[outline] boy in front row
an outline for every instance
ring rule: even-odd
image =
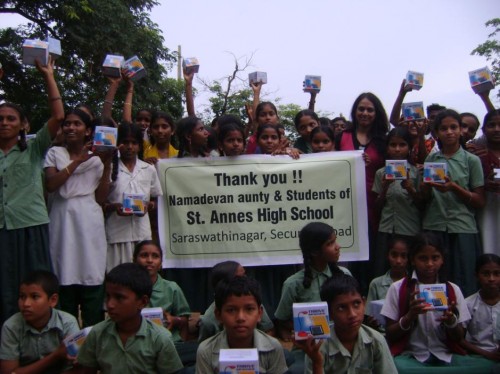
[[[387,344],[383,336],[376,331],[362,324],[365,310],[365,301],[361,295],[359,283],[351,276],[342,274],[333,276],[322,285],[320,293],[322,300],[328,303],[330,318],[333,323],[330,338],[323,342],[315,343],[311,335],[306,341],[296,341],[296,345],[306,352],[306,373],[320,374],[325,373],[344,373],[365,372],[385,374],[398,374]]]
[[[45,373],[59,373],[69,368],[65,346],[62,341],[67,336],[80,331],[77,320],[70,314],[54,309],[58,302],[59,281],[55,275],[48,271],[34,271],[26,276],[20,285],[18,303],[20,311],[8,319],[4,324],[2,328],[0,350],[0,370],[1,374]]]
[[[283,349],[280,343],[274,338],[257,329],[256,325],[261,319],[263,311],[262,307],[260,289],[258,282],[252,278],[237,276],[230,280],[218,282],[215,292],[215,315],[224,327],[223,331],[203,341],[200,345],[197,352],[196,369],[197,374],[219,373],[219,357],[220,349],[241,349],[258,348],[260,373],[282,374],[287,371]]]
[[[178,372],[183,367],[172,341],[170,332],[166,329],[157,325],[141,316],[141,310],[147,305],[152,292],[152,284],[148,272],[138,264],[124,263],[114,268],[106,275],[105,282],[106,304],[109,319],[95,325],[90,332],[80,350],[77,357],[78,362],[82,367],[76,372],[85,374],[90,373],[95,374],[99,369],[101,374],[118,373],[161,373],[168,374]]]

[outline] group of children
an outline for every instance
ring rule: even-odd
[[[441,362],[467,367],[469,361],[450,353],[468,351],[496,361],[499,341],[496,323],[500,266],[495,255],[480,256],[483,250],[494,251],[496,243],[482,227],[497,223],[499,183],[492,172],[499,167],[500,113],[482,96],[489,110],[482,127],[484,136],[463,146],[463,136],[472,132],[461,114],[443,107],[429,106],[428,121],[398,121],[390,132],[388,119],[381,102],[373,93],[363,93],[356,99],[351,112],[352,124],[339,117],[331,121],[318,118],[313,106],[296,114],[295,125],[300,138],[291,147],[273,102],[259,102],[260,84],[251,84],[255,95],[253,107],[247,109],[250,120],[246,126],[234,115],[221,116],[208,130],[194,114],[192,95],[187,97],[189,116],[176,122],[166,113],[142,109],[132,121],[133,82],[128,81],[122,123],[118,127],[117,151],[102,151],[91,148],[94,125],[117,124],[111,117],[111,105],[120,80],[112,80],[101,119],[97,119],[85,104],[66,113],[54,77],[54,62],[49,58],[48,66],[36,65],[46,80],[51,117],[33,140],[25,141],[29,123],[18,106],[8,103],[0,104],[0,142],[2,205],[0,216],[1,267],[0,271],[1,315],[4,324],[0,354],[2,372],[32,372],[48,372],[48,368],[67,364],[62,338],[79,328],[74,318],[53,308],[58,305],[73,316],[81,316],[82,326],[94,326],[73,370],[114,372],[119,365],[168,372],[178,371],[188,355],[197,350],[196,364],[200,373],[216,368],[219,348],[258,348],[262,369],[269,372],[302,371],[304,350],[309,358],[305,363],[307,372],[362,370],[391,373],[396,370],[383,338],[360,322],[365,313],[364,283],[391,269],[370,284],[369,301],[387,298],[381,313],[387,318],[386,335],[398,369],[404,373]],[[334,229],[325,223],[311,222],[301,230],[299,243],[304,259],[304,268],[285,280],[273,322],[264,312],[259,288],[236,262],[228,266],[229,270],[214,280],[215,304],[209,307],[201,320],[200,347],[181,345],[187,336],[189,306],[179,285],[160,277],[162,251],[153,238],[157,197],[162,193],[154,163],[165,157],[236,157],[243,154],[288,155],[294,159],[305,153],[364,150],[371,256],[368,266],[349,264],[350,270],[337,265],[340,253]],[[286,341],[291,338],[292,303],[314,301],[327,300],[334,328],[331,339],[321,344],[309,339],[287,357],[270,335],[277,334]],[[428,311],[415,290],[419,283],[443,283],[448,281],[450,308],[440,316]],[[422,183],[421,164],[424,160],[447,163],[448,172],[445,183]],[[384,160],[408,160],[408,180],[401,181],[386,180]],[[122,200],[124,192],[145,195],[145,214],[135,215],[123,210]],[[169,332],[142,319],[139,312],[145,306],[162,307]],[[41,278],[51,278],[45,271],[53,270],[57,280],[31,280],[34,269]],[[192,93],[192,75],[186,73],[186,93]],[[468,296],[475,292],[477,278],[482,290],[465,301],[461,292]],[[476,220],[476,210],[482,210],[479,229]],[[104,322],[103,298],[109,318]],[[426,127],[432,133],[426,140]],[[270,334],[259,333],[256,326]],[[372,319],[364,321],[376,327]],[[33,343],[38,339],[51,343]],[[492,364],[484,360],[482,368]],[[435,142],[439,149],[432,151]]]

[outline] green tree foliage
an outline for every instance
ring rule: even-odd
[[[488,35],[488,40],[481,44],[476,47],[470,54],[486,57],[486,60],[491,62],[492,73],[495,77],[497,87],[500,83],[500,44],[499,39],[494,37],[500,32],[500,18],[495,18],[486,22],[485,26],[494,28],[493,32]],[[500,98],[500,91],[497,96]]]
[[[154,0],[56,0],[4,1],[0,0],[0,13],[17,13],[26,18],[28,23],[17,28],[0,30],[0,60],[4,67],[5,74],[0,86],[5,100],[20,103],[25,109],[33,124],[39,126],[47,116],[48,107],[44,93],[43,81],[34,68],[23,66],[21,62],[22,41],[30,37],[43,39],[48,35],[61,40],[63,55],[57,62],[57,78],[66,105],[71,107],[80,102],[85,102],[99,112],[109,83],[101,72],[101,66],[106,54],[119,54],[128,58],[137,54],[147,69],[147,76],[135,84],[134,108],[153,108],[167,111],[177,118],[183,116],[182,101],[183,84],[171,79],[166,79],[166,74],[176,60],[176,55],[163,46],[164,39],[158,26],[150,20],[148,12],[158,3]],[[115,107],[121,111],[126,89],[122,87],[118,92],[115,102]],[[121,118],[121,114],[115,113],[115,118]]]
[[[303,109],[300,105],[291,103],[287,104],[280,104],[277,106],[278,112],[280,119],[281,124],[285,127],[285,133],[292,143],[296,141],[299,136],[295,128],[294,119],[297,113]]]

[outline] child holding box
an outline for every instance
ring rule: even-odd
[[[51,272],[39,270],[28,274],[20,284],[18,304],[20,312],[14,315],[5,322],[2,328],[0,350],[0,372],[5,373],[16,373],[20,374],[31,373],[42,373],[46,374],[59,373],[68,367],[66,347],[63,343],[63,338],[79,331],[79,326],[74,316],[54,308],[58,302],[58,291],[59,285],[57,277]]]
[[[224,326],[224,330],[201,343],[198,349],[196,363],[196,374],[222,372],[219,367],[219,353],[221,349],[243,349],[254,348],[258,350],[260,372],[278,374],[287,372],[287,368],[283,351],[281,344],[275,339],[256,329],[257,324],[261,319],[263,314],[259,283],[251,278],[237,276],[228,281],[220,281],[215,292],[215,314],[217,318]]]
[[[365,310],[365,302],[361,295],[359,283],[353,277],[344,274],[335,275],[326,281],[321,288],[321,299],[328,303],[329,314],[333,325],[329,338],[325,341],[315,343],[312,335],[305,341],[296,341],[297,345],[307,353],[305,373],[321,374],[326,373],[343,373],[366,372],[384,374],[396,374],[397,371],[384,337],[376,331],[362,324]]]
[[[156,170],[153,166],[139,159],[137,155],[142,155],[142,145],[143,145],[141,128],[136,125],[123,123],[118,129],[118,145],[120,149],[120,159],[115,155],[112,178],[108,202],[105,206],[105,211],[109,213],[106,219],[106,232],[108,243],[106,266],[108,271],[115,266],[122,263],[132,261],[135,244],[142,240],[150,240],[152,236],[149,218],[147,212],[156,209],[156,197],[162,195],[161,187]],[[140,213],[132,213],[124,210],[124,193],[137,195],[137,199],[144,210]]]
[[[106,276],[105,284],[106,294],[106,306],[110,318],[94,326],[79,351],[77,361],[83,368],[82,372],[88,374],[100,372],[101,374],[118,373],[176,373],[182,368],[182,364],[177,354],[169,331],[146,319],[141,317],[141,310],[148,304],[152,291],[152,285],[148,272],[137,264],[126,263],[118,266],[111,270]]]

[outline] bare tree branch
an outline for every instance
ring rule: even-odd
[[[0,8],[0,13],[16,13],[33,22],[40,26],[43,30],[47,32],[48,31],[50,32],[52,36],[57,37],[57,33],[55,32],[53,28],[49,27],[45,21],[43,20],[38,19],[28,14],[21,9],[17,7],[9,8],[7,8],[3,7],[5,8]]]

